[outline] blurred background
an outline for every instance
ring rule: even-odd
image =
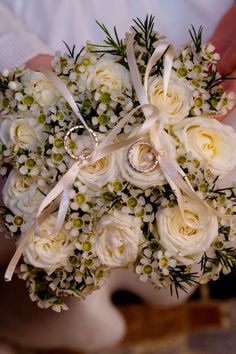
[[[231,274],[221,278],[217,281],[199,287],[185,304],[164,308],[147,304],[138,296],[130,292],[123,290],[119,290],[112,295],[112,299],[113,303],[124,317],[127,327],[127,331],[122,341],[117,345],[110,348],[94,351],[98,354],[192,354],[215,354],[236,353],[236,276]],[[37,350],[33,348],[26,348],[23,346],[18,346],[1,338],[0,354],[81,354],[85,351],[72,351],[66,348],[57,348],[53,350]]]

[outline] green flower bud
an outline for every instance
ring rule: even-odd
[[[8,108],[10,104],[10,100],[6,97],[4,97],[1,102],[2,109],[3,108],[5,109]]]
[[[80,193],[78,193],[75,197],[76,202],[79,204],[83,204],[86,200],[86,198],[84,194]]]
[[[37,122],[40,124],[44,124],[46,120],[46,115],[44,114],[40,114],[38,117]]]
[[[63,121],[65,117],[65,115],[61,112],[58,111],[56,114],[56,117],[58,121]]]
[[[110,103],[111,99],[111,97],[109,93],[105,92],[103,93],[102,93],[100,98],[101,102],[106,104]]]
[[[133,197],[130,197],[128,200],[127,204],[129,208],[130,207],[133,208],[137,206],[137,199]]]
[[[69,259],[69,263],[73,266],[75,266],[76,265],[78,260],[76,256],[70,256]]]
[[[89,99],[85,99],[83,102],[83,107],[88,109],[92,107],[92,101]]]
[[[188,73],[187,69],[184,67],[180,67],[179,69],[178,67],[177,74],[182,77],[183,77],[187,75]]]
[[[57,138],[53,141],[55,142],[53,143],[56,148],[62,148],[64,145],[63,139],[59,138]]]
[[[164,256],[159,260],[160,267],[161,266],[163,268],[168,266],[169,262],[169,261],[168,257]]]
[[[77,218],[73,220],[73,225],[75,228],[80,229],[82,228],[84,224],[83,219],[79,218]]]
[[[67,64],[68,63],[66,58],[60,57],[60,65],[63,70],[64,66],[65,68]]]
[[[199,108],[200,107],[202,106],[203,102],[203,101],[201,97],[199,97],[195,99],[194,102],[195,106]]]
[[[119,191],[121,191],[123,187],[123,185],[120,181],[116,180],[118,181],[114,181],[112,184],[113,189],[118,192]]]
[[[143,271],[146,275],[150,275],[152,273],[153,269],[151,265],[146,265],[143,267]]]
[[[25,162],[25,166],[29,169],[33,169],[31,168],[35,167],[36,163],[35,160],[29,158],[29,160],[28,158]]]
[[[218,102],[219,101],[215,98],[211,98],[209,101],[210,105],[214,108],[217,106]]]
[[[98,123],[101,125],[107,125],[109,124],[109,120],[110,121],[108,116],[104,114],[100,114],[102,115],[99,115],[98,119]]]
[[[25,95],[27,96],[24,96],[22,100],[23,104],[25,104],[27,106],[31,106],[35,101],[33,97],[29,95]]]
[[[85,66],[89,66],[91,63],[90,58],[86,57],[84,59],[83,57],[82,64]]]
[[[208,190],[208,185],[204,183],[201,183],[201,185],[200,183],[198,187],[201,192],[206,193]]]
[[[52,153],[52,158],[54,162],[59,163],[63,160],[63,155],[58,153],[54,153],[53,155]]]
[[[23,224],[24,220],[21,216],[16,216],[13,218],[13,222],[15,226],[19,227]]]
[[[87,241],[85,241],[84,243],[83,241],[82,247],[83,251],[88,252],[91,250],[92,246],[91,242]]]
[[[177,162],[181,165],[185,163],[186,161],[186,157],[182,155],[177,158]]]
[[[218,239],[214,241],[213,246],[215,249],[219,250],[223,250],[224,248],[224,242],[222,240]]]
[[[193,71],[197,73],[201,73],[202,71],[202,67],[200,65],[196,64],[193,66]]]

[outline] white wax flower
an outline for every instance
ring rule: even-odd
[[[68,257],[72,255],[75,247],[75,243],[76,239],[70,239],[68,235],[68,231],[62,227],[59,231],[52,235],[50,234],[53,232],[56,220],[56,215],[50,215],[40,226],[40,231],[44,237],[41,237],[37,235],[34,237],[26,248],[24,252],[24,258],[26,263],[38,268],[45,270],[49,275],[53,272],[58,268],[66,266]]]
[[[121,149],[117,152],[117,157],[118,163],[122,177],[133,185],[144,190],[145,189],[158,185],[162,185],[166,183],[166,180],[158,163],[152,171],[146,172],[140,172],[134,169],[131,165],[127,157],[128,156],[129,146]],[[132,151],[131,149],[131,154],[135,155],[132,157],[135,161],[135,164],[145,169],[145,166],[150,166],[150,159],[153,159],[152,151],[148,145],[142,144],[141,143]],[[164,146],[168,155],[171,159],[175,159],[176,150],[175,143],[171,137],[167,133],[163,132],[162,137]],[[151,143],[148,135],[146,135],[137,141]],[[129,136],[131,137],[135,134],[134,132]],[[137,130],[134,131],[137,132]]]
[[[44,194],[38,189],[37,179],[31,177],[18,174],[14,169],[10,173],[2,191],[3,199],[5,206],[11,210],[15,215],[19,215],[23,217],[27,220],[28,219],[35,215],[40,204],[44,198]],[[48,192],[46,188],[43,188],[44,192]]]
[[[203,254],[210,246],[214,240],[218,235],[218,222],[217,217],[212,214],[206,212],[202,205],[187,198],[184,199],[184,213],[186,218],[193,226],[187,225],[182,216],[178,206],[171,208],[164,208],[157,213],[157,222],[158,234],[160,238],[160,244],[173,256],[181,263],[185,265],[188,265],[199,262]]]
[[[166,98],[164,101],[163,80],[161,76],[153,80],[151,77],[150,82],[148,89],[148,96],[150,103],[157,107],[164,116],[165,118],[165,126],[178,124],[182,120],[189,115],[189,113],[191,106],[192,91],[188,83],[185,79],[179,79],[173,76],[172,76],[169,82]]]
[[[174,132],[177,136],[181,144],[183,144],[187,152],[191,152],[194,158],[205,161],[213,174],[219,176],[224,176],[236,167],[236,147],[235,143],[236,139],[236,134],[232,127],[223,124],[214,119],[197,117],[198,118],[188,118],[175,127]]]
[[[17,119],[13,117],[9,116],[2,122],[0,129],[0,141],[7,146],[12,143],[21,148],[33,151],[37,148],[37,145],[42,145],[45,139],[45,135],[42,130],[43,129],[41,125],[37,125],[37,121],[32,118],[24,117]]]
[[[95,250],[102,264],[106,265],[110,267],[123,267],[135,261],[137,257],[139,244],[143,241],[143,236],[140,227],[140,222],[135,218],[131,216],[122,213],[118,211],[114,211],[113,213],[103,216],[98,222],[96,226],[96,231]]]
[[[99,59],[93,67],[92,67],[87,79],[87,89],[91,91],[91,92],[95,90],[103,88],[103,92],[109,92],[112,96],[114,92],[118,94],[126,93],[131,92],[132,88],[131,80],[129,71],[122,65],[116,62],[116,58],[110,55],[105,55],[100,59]]]
[[[29,78],[27,75],[27,80],[30,80],[31,84],[33,87],[33,95],[37,103],[41,106],[52,106],[56,104],[60,96],[60,94],[53,83],[45,77],[45,75],[39,72],[31,72],[31,74]]]

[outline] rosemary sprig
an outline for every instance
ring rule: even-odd
[[[70,48],[68,44],[64,41],[63,42],[66,47],[70,58],[74,59],[74,63],[76,64],[78,59],[82,53],[84,51],[85,47],[82,47],[80,51],[79,50],[78,54],[75,55],[75,50],[76,46],[74,44],[72,48]]]
[[[68,51],[69,55],[70,58],[74,58],[75,52],[75,45],[73,45],[72,49],[70,48],[68,44],[64,41],[63,42],[66,47]]]
[[[179,290],[186,292],[188,291],[187,287],[192,286],[199,284],[198,280],[197,282],[198,276],[197,278],[197,273],[185,273],[183,269],[175,269],[171,268],[170,273],[171,282],[172,282],[170,286],[171,296],[173,293],[173,286],[177,297],[178,299],[179,295]]]
[[[77,63],[78,59],[84,50],[86,48],[83,46],[76,56],[74,61],[75,65]]]
[[[193,30],[189,29],[189,33],[194,44],[196,49],[196,53],[200,52],[201,50],[202,40],[202,36],[203,28],[204,27],[200,26],[197,32],[192,24],[192,29]]]
[[[9,79],[7,78],[1,77],[1,73],[0,75],[0,91],[5,92],[5,90],[9,89],[8,88]]]
[[[132,27],[136,34],[135,38],[136,40],[139,44],[143,44],[144,43],[147,50],[151,55],[154,50],[153,44],[157,39],[157,37],[153,30],[154,26],[154,21],[155,17],[151,15],[150,16],[150,17],[147,15],[143,23],[139,18],[133,20],[136,25],[137,26],[132,26]]]
[[[212,72],[212,76],[208,83],[206,87],[207,90],[209,90],[213,88],[218,85],[222,84],[222,82],[229,80],[235,80],[236,78],[236,77],[231,77],[229,76],[233,73],[228,73],[224,75],[219,77],[220,78],[216,78],[216,74],[219,72],[217,70],[213,70]]]
[[[225,238],[226,242],[227,241],[229,240],[230,230],[231,232],[231,227],[229,226],[221,226],[219,229],[219,234],[223,234]]]
[[[219,178],[219,176],[216,176],[212,184],[212,188],[208,191],[211,192],[215,192],[216,185]]]
[[[216,257],[219,263],[227,269],[235,269],[236,267],[236,256],[234,251],[232,248],[228,248],[228,249],[221,250],[223,251],[217,250],[215,251]]]
[[[114,37],[112,36],[106,26],[96,21],[98,25],[102,30],[105,33],[106,37],[104,40],[104,44],[99,45],[95,44],[90,45],[96,49],[94,50],[89,50],[92,52],[108,53],[114,55],[120,56],[122,61],[125,61],[126,55],[126,47],[121,39],[120,40],[115,26],[113,29],[114,33]]]
[[[201,259],[200,263],[201,267],[201,272],[202,270],[204,274],[205,273],[207,272],[209,267],[207,267],[207,263],[209,262],[214,263],[215,261],[215,259],[213,258],[208,257],[206,253],[204,253]]]

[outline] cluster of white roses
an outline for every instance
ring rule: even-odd
[[[212,80],[212,73],[216,70],[214,65],[218,58],[210,45],[205,45],[199,50],[191,42],[176,53],[166,96],[163,88],[162,57],[156,64],[148,80],[147,95],[150,105],[157,107],[164,118],[163,140],[168,157],[182,168],[198,197],[195,203],[186,195],[182,195],[183,210],[179,207],[175,192],[170,186],[154,153],[149,133],[137,138],[136,142],[114,151],[97,161],[80,169],[73,184],[68,190],[68,208],[65,220],[61,228],[56,230],[57,215],[55,211],[44,219],[35,235],[24,250],[22,263],[18,270],[19,276],[27,281],[31,298],[42,307],[51,307],[56,311],[67,308],[60,298],[67,295],[84,296],[101,285],[113,268],[132,266],[140,279],[144,281],[149,280],[157,287],[172,285],[183,288],[185,283],[215,279],[220,272],[232,269],[236,262],[232,252],[236,245],[234,222],[222,215],[233,215],[236,211],[236,193],[234,188],[219,189],[215,182],[236,167],[236,135],[231,127],[222,124],[211,117],[223,114],[232,107],[234,98]],[[8,176],[3,191],[4,208],[1,213],[6,230],[17,240],[35,219],[39,207],[44,198],[74,163],[72,156],[79,156],[92,147],[89,133],[82,128],[71,108],[50,80],[41,73],[18,68],[13,73],[3,72],[0,82],[0,173]],[[69,89],[87,124],[96,135],[99,144],[124,116],[139,104],[128,68],[124,43],[119,53],[106,53],[89,43],[79,56],[74,57],[74,51],[64,55],[56,53],[53,63],[53,70]],[[152,44],[145,42],[142,31],[137,27],[134,47],[138,68],[142,72],[161,37],[155,32],[149,33]],[[144,114],[138,109],[116,137],[116,142],[134,137],[145,120]],[[201,198],[209,207],[210,213],[202,213]],[[196,274],[197,267],[198,278],[192,275],[192,268]]]

